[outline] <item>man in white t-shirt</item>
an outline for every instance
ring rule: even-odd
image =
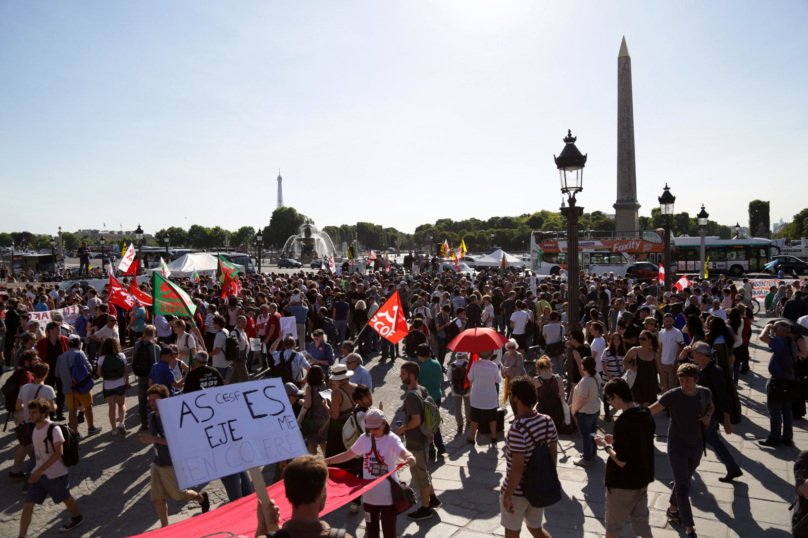
[[[36,465],[29,481],[30,485],[25,497],[18,536],[26,536],[36,504],[42,505],[49,495],[55,504],[64,503],[71,515],[71,519],[59,529],[59,532],[66,532],[74,529],[84,522],[75,499],[71,495],[68,480],[68,470],[61,458],[63,451],[64,438],[61,429],[49,421],[49,403],[42,398],[37,398],[28,403],[29,420],[35,424],[32,439]],[[52,440],[47,440],[50,431]]]
[[[527,323],[530,319],[530,315],[526,309],[525,303],[521,300],[516,300],[516,309],[510,317],[510,325],[513,331],[512,334],[518,345],[520,351],[524,357],[526,356],[527,342],[527,336],[525,333]]]
[[[589,328],[590,333],[594,338],[590,345],[592,353],[592,357],[595,359],[596,369],[598,373],[602,376],[603,370],[602,362],[604,353],[607,347],[607,343],[603,337],[603,325],[599,322],[592,322]]]
[[[661,356],[662,370],[659,375],[663,386],[663,393],[678,386],[677,367],[678,369],[678,357],[685,346],[684,337],[681,331],[674,327],[675,318],[670,312],[663,317],[663,329],[659,331],[659,342],[662,346]]]
[[[726,322],[727,320],[727,315],[725,310],[721,306],[721,301],[716,298],[713,302],[713,308],[708,311],[709,314],[719,317]]]
[[[34,362],[31,372],[34,377],[34,381],[20,387],[16,404],[15,423],[19,414],[22,413],[21,422],[27,422],[29,418],[27,404],[38,397],[48,401],[50,412],[55,412],[57,408],[55,401],[55,392],[53,388],[43,383],[49,372],[49,364],[41,362]],[[14,459],[14,463],[9,474],[11,478],[19,479],[26,478],[33,467],[31,459],[27,464],[23,464],[26,456],[31,454],[32,446],[18,445]]]

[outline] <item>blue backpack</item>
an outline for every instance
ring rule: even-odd
[[[73,357],[73,364],[70,369],[72,382],[72,390],[81,395],[89,393],[94,386],[94,382],[90,372],[83,361],[77,358],[79,352],[74,352]]]

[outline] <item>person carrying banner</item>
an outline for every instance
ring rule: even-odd
[[[194,501],[199,503],[203,514],[210,509],[210,501],[207,492],[198,493],[192,490],[180,490],[174,470],[168,445],[165,436],[165,432],[159,414],[157,403],[160,399],[169,398],[169,392],[166,386],[158,384],[150,387],[148,391],[149,404],[152,411],[149,415],[149,434],[139,433],[140,441],[144,444],[154,444],[155,457],[151,467],[151,499],[155,505],[162,527],[166,527],[168,523],[168,514],[167,499],[172,498],[179,501]]]
[[[363,456],[363,479],[374,480],[394,470],[398,458],[406,461],[411,468],[416,465],[415,456],[405,448],[400,438],[391,431],[383,410],[373,408],[366,411],[364,418],[365,434],[361,435],[349,450],[325,459],[326,465],[342,463],[353,459],[357,456]],[[396,538],[396,522],[397,516],[393,503],[390,482],[384,481],[363,495],[367,534],[368,538],[380,538],[380,525],[385,538]],[[396,472],[389,477],[395,482],[400,483]]]

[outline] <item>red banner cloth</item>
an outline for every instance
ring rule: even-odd
[[[409,331],[405,316],[401,307],[401,302],[398,290],[379,308],[374,316],[368,323],[370,327],[391,343],[396,344],[401,340],[406,337]]]
[[[254,494],[227,504],[207,513],[172,524],[167,527],[137,535],[133,538],[202,538],[206,537],[253,538],[257,527],[257,495]],[[321,517],[343,506],[377,485],[407,463],[402,462],[395,470],[373,481],[360,479],[341,469],[329,468],[329,473],[326,505],[320,513]],[[281,524],[291,518],[292,508],[285,495],[283,480],[267,488],[268,496],[273,500],[280,511]]]

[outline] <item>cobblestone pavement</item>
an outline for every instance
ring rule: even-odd
[[[726,471],[710,448],[696,473],[691,498],[699,538],[783,538],[791,536],[789,505],[794,495],[792,467],[800,448],[808,447],[808,420],[795,421],[795,448],[761,448],[753,439],[768,434],[768,419],[765,407],[766,366],[770,353],[756,341],[762,322],[757,322],[750,351],[752,371],[742,376],[739,390],[744,408],[744,419],[731,436],[724,436],[745,474],[732,485],[717,481]],[[110,436],[105,401],[95,395],[96,421],[105,428],[100,435],[82,441],[82,461],[70,471],[70,482],[86,522],[69,536],[125,537],[159,527],[156,511],[149,497],[149,468],[152,458],[150,449],[139,442],[136,432],[138,425],[136,393],[132,388],[127,399],[127,426],[132,429],[125,439]],[[445,458],[430,466],[434,485],[443,505],[432,520],[417,522],[398,517],[398,535],[437,538],[478,538],[505,533],[499,522],[499,488],[505,468],[502,442],[497,450],[488,447],[489,437],[481,434],[474,448],[457,435],[451,397],[443,401],[444,433],[448,452]],[[605,497],[603,452],[598,452],[599,461],[586,471],[571,464],[579,455],[580,439],[562,435],[559,457],[559,473],[565,494],[561,501],[545,511],[546,528],[554,538],[578,537],[591,538],[604,536]],[[684,536],[684,532],[667,524],[665,513],[672,475],[665,453],[668,421],[664,416],[657,416],[657,436],[656,481],[648,487],[654,537],[663,538]],[[16,538],[22,505],[21,484],[6,477],[17,445],[12,432],[0,433],[0,508],[0,538]],[[400,419],[403,393],[397,371],[402,360],[380,362],[377,355],[368,364],[374,383],[374,402],[382,402],[391,422]],[[50,500],[36,509],[28,537],[54,536],[67,517],[63,505],[55,506]],[[353,514],[343,508],[323,518],[334,526],[345,527],[353,536],[365,537],[363,513]],[[200,513],[198,504],[169,501],[170,522],[176,522]],[[209,492],[213,509],[227,501],[224,489],[218,480],[195,488]],[[269,484],[275,469],[271,465],[263,470]],[[609,433],[613,423],[600,422],[601,431]],[[633,536],[627,524],[620,536]],[[530,537],[529,531],[523,528],[522,537]],[[405,470],[401,478],[410,478]]]

